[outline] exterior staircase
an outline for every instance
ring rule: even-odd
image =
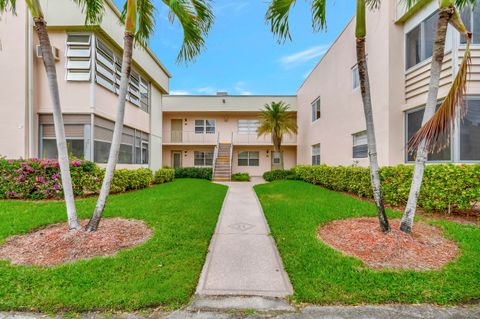
[[[232,143],[219,143],[217,147],[217,152],[215,159],[214,165],[213,180],[216,181],[230,181],[231,179],[232,169],[231,165],[232,165]]]

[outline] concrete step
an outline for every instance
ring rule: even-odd
[[[254,310],[260,312],[276,312],[285,313],[294,312],[295,308],[282,299],[276,298],[269,298],[257,296],[250,297],[242,296],[197,296],[193,302],[188,306],[187,310],[192,311],[230,311],[235,310],[239,311]]]

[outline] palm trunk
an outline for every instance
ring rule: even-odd
[[[108,161],[101,189],[94,212],[86,228],[86,232],[92,232],[97,230],[99,225],[110,190],[111,183],[113,178],[115,169],[118,159],[122,135],[126,101],[131,68],[133,49],[134,33],[126,31],[124,39],[124,49],[122,61],[122,75],[120,85],[120,89],[118,101],[116,119],[111,147],[110,150]]]
[[[373,116],[371,96],[368,70],[366,60],[366,41],[365,37],[366,33],[365,8],[365,0],[357,0],[357,27],[356,34],[357,38],[356,42],[357,60],[362,97],[367,131],[368,147],[368,151],[370,166],[370,171],[373,194],[376,205],[379,222],[381,231],[385,233],[390,231],[390,227],[386,213],[381,191],[381,183],[379,173],[379,169],[376,146],[376,141]]]
[[[34,17],[35,28],[38,35],[43,57],[44,66],[47,74],[49,90],[52,100],[54,125],[58,154],[58,158],[60,169],[62,185],[67,212],[69,229],[76,230],[80,228],[77,217],[73,192],[72,182],[71,178],[68,153],[63,120],[60,102],[55,63],[45,21],[42,17]]]
[[[455,11],[452,6],[440,9],[437,30],[435,36],[429,88],[428,97],[423,118],[422,127],[435,114],[436,109],[441,71],[444,57],[445,45],[448,24]],[[421,187],[428,154],[425,148],[425,142],[421,142],[417,150],[412,182],[406,207],[401,221],[400,228],[403,232],[411,233],[418,199]]]

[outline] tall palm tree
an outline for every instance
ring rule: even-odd
[[[68,225],[70,230],[77,230],[81,228],[77,217],[71,178],[69,163],[68,149],[65,134],[64,125],[61,107],[55,62],[44,16],[42,8],[39,0],[24,0],[33,19],[36,32],[38,36],[49,87],[50,95],[52,102],[54,125],[60,170],[61,179],[68,219]],[[0,13],[9,12],[16,14],[16,0],[0,0]],[[84,6],[87,11],[91,12],[90,7],[90,3],[101,0],[76,0],[77,3]],[[100,17],[90,13],[89,17],[89,21],[96,21]]]
[[[385,210],[381,192],[381,183],[379,173],[379,168],[376,148],[376,144],[370,88],[365,49],[366,33],[366,7],[367,5],[372,9],[379,6],[381,0],[357,0],[356,39],[357,37],[357,59],[363,104],[366,123],[368,143],[368,149],[372,188],[377,209],[377,213],[381,230],[386,233],[391,230]],[[280,41],[284,41],[291,38],[288,21],[290,9],[294,4],[296,0],[272,0],[267,11],[266,18],[271,27],[271,31],[278,36]],[[314,31],[323,30],[326,26],[326,0],[312,0],[312,24]]]
[[[270,104],[265,104],[264,108],[259,115],[260,125],[257,131],[258,136],[271,134],[272,142],[274,146],[274,152],[272,155],[272,159],[276,158],[280,158],[279,168],[283,168],[283,155],[281,152],[281,147],[283,136],[286,134],[297,134],[297,128],[296,119],[293,112],[289,111],[290,106],[282,101],[278,102],[273,102]]]
[[[464,116],[464,95],[466,91],[468,68],[470,61],[470,44],[472,34],[467,30],[462,21],[458,10],[460,10],[467,5],[475,5],[478,0],[439,0],[439,13],[436,33],[434,41],[429,90],[421,129],[415,134],[409,142],[409,151],[416,154],[413,177],[408,200],[399,228],[404,232],[411,233],[419,195],[428,154],[442,149],[448,145],[452,128],[457,115]],[[436,112],[440,77],[444,56],[447,31],[449,23],[467,38],[467,47],[462,63],[450,90],[442,104]],[[406,0],[408,9],[420,0]],[[459,107],[461,112],[456,112]]]
[[[155,7],[152,0],[126,0],[123,11],[123,19],[125,23],[123,56],[120,85],[115,126],[107,165],[98,200],[92,216],[86,228],[88,232],[96,231],[100,222],[108,196],[118,158],[122,134],[125,110],[126,99],[131,70],[133,47],[135,41],[144,46],[154,31],[155,21]],[[170,10],[169,18],[172,23],[176,17],[182,26],[184,34],[183,42],[176,62],[194,60],[205,45],[205,39],[213,23],[214,16],[209,0],[161,0]]]

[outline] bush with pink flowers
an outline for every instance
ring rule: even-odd
[[[63,196],[59,165],[57,160],[46,159],[10,160],[0,158],[0,199],[30,199],[34,200],[47,199],[61,199]],[[70,164],[74,192],[76,196],[87,195],[95,192],[99,189],[103,171],[92,162],[80,160],[72,160]]]

